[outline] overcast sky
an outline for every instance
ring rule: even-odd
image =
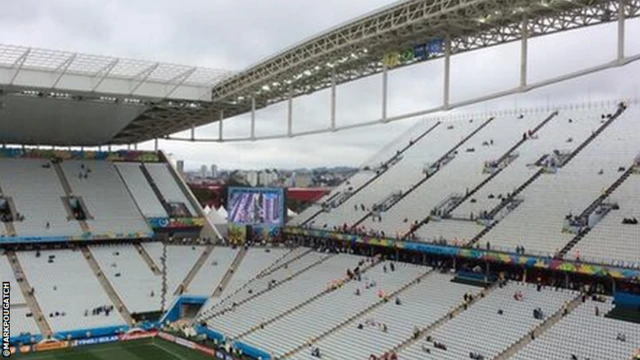
[[[0,12],[0,43],[204,66],[238,71],[291,45],[331,27],[396,1],[392,0],[144,0],[24,0],[16,1],[4,0]],[[161,141],[161,147],[177,158],[184,159],[188,168],[197,168],[202,164],[217,164],[223,168],[311,167],[329,165],[359,165],[381,148],[415,124],[416,118],[388,124],[335,133],[289,139],[251,142],[197,144]],[[553,77],[567,72],[596,65],[614,59],[616,25],[611,24],[530,40],[530,82]],[[640,63],[593,75],[524,94],[481,104],[454,112],[502,109],[639,96],[635,79],[639,75]],[[514,86],[518,83],[519,65],[519,43],[502,46],[452,57],[452,101],[456,102]],[[391,72],[389,79],[389,116],[400,115],[437,106],[442,100],[442,61],[437,60]],[[339,125],[379,119],[381,111],[381,76],[374,76],[338,88],[337,115]],[[329,92],[325,91],[294,100],[294,131],[326,127],[329,120]],[[286,132],[286,103],[257,112],[257,136]],[[225,122],[225,137],[244,137],[249,135],[249,116],[241,116]],[[640,53],[640,27],[636,19],[627,22],[627,55]],[[218,137],[218,124],[198,129],[197,136]],[[149,148],[152,144],[142,144],[140,148]]]

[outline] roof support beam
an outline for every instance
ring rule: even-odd
[[[69,67],[73,62],[77,56],[78,55],[74,53],[61,64],[56,70],[56,72],[60,72],[56,79],[54,81],[52,85],[52,89],[55,89],[57,85],[62,78],[66,73]]]
[[[144,83],[159,66],[161,64],[158,62],[146,68],[139,73],[135,75],[132,79],[140,79],[128,94],[133,95],[138,88]]]
[[[255,120],[256,105],[255,96],[251,96],[251,111],[250,130],[250,137],[251,139],[255,139]]]
[[[31,48],[28,48],[14,63],[12,66],[15,69],[10,82],[9,81],[9,85],[13,85],[15,80],[16,79],[26,60],[31,51]]]
[[[332,131],[336,130],[336,76],[335,69],[332,69],[331,78],[331,87],[330,114],[330,128]]]
[[[626,16],[625,14],[626,0],[619,0],[618,7],[618,24],[617,41],[618,39],[617,46],[617,60],[620,65],[624,59],[625,55],[625,22]]]
[[[222,108],[219,112],[220,117],[219,118],[219,129],[218,140],[222,142],[224,138],[223,133],[223,127],[224,115],[224,111]]]
[[[521,48],[520,71],[520,88],[525,89],[528,81],[527,77],[528,63],[528,19],[525,15],[522,20],[521,31]]]
[[[443,109],[449,109],[450,103],[450,70],[451,48],[451,39],[448,35],[445,40],[445,44],[444,67],[444,73],[443,96]]]
[[[293,90],[290,86],[288,97],[287,118],[287,134],[289,137],[293,136]]]
[[[175,85],[166,93],[165,98],[167,98],[173,94],[197,69],[197,67],[193,67],[183,72],[167,82],[169,84],[175,83]]]
[[[119,62],[119,59],[115,59],[98,71],[95,75],[96,77],[100,76],[99,77],[96,83],[93,87],[91,91],[91,92],[95,92],[97,89],[111,72]]]
[[[388,97],[388,67],[385,65],[383,65],[382,80],[382,97],[381,120],[383,123],[387,121],[387,111],[388,103],[387,105]]]

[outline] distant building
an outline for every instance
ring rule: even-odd
[[[180,174],[184,174],[184,160],[177,160],[176,164],[177,170]]]
[[[259,185],[262,186],[267,186],[275,184],[278,181],[279,177],[277,173],[272,171],[268,172],[264,171],[260,171],[262,172],[259,172]]]
[[[306,173],[301,173],[297,174],[295,174],[291,177],[293,178],[293,183],[292,181],[294,187],[299,187],[303,188],[312,186],[313,184],[313,178],[312,174]]]
[[[201,168],[200,173],[200,177],[203,179],[207,177],[207,167],[206,165],[202,165]]]
[[[219,174],[218,173],[218,169],[217,165],[213,164],[212,164],[210,168],[211,170],[210,174],[212,178],[217,178]]]

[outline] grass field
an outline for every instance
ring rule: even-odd
[[[122,342],[100,345],[86,346],[56,351],[41,352],[23,355],[15,355],[10,358],[30,360],[139,360],[143,359],[158,360],[196,360],[211,359],[211,357],[190,349],[159,339],[145,339],[133,341]]]

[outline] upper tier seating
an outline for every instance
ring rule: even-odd
[[[345,193],[355,191],[371,179],[376,176],[375,172],[372,170],[361,170],[345,181],[333,189],[327,194],[300,213],[293,218],[290,223],[291,226],[296,226],[301,225],[317,213],[322,210],[322,206],[320,205]]]
[[[433,273],[417,284],[399,294],[401,305],[396,305],[393,300],[362,316],[345,327],[335,332],[313,345],[321,349],[323,355],[330,359],[366,359],[371,354],[380,354],[411,337],[415,327],[424,328],[444,316],[463,301],[463,295],[467,293],[475,294],[480,288],[451,282],[452,276],[438,273]],[[304,350],[295,354],[291,359],[302,360],[314,360],[309,351]],[[383,331],[375,324],[387,324],[387,333]],[[367,324],[367,320],[371,320],[376,323]],[[360,324],[364,325],[362,329],[357,328]]]
[[[86,220],[93,234],[110,234],[114,237],[127,237],[131,234],[139,233],[150,237],[153,233],[137,208],[126,187],[112,163],[107,161],[96,161],[86,160],[80,161],[68,160],[60,163],[74,195],[81,196],[92,218]]]
[[[67,213],[63,204],[64,191],[57,176],[54,168],[48,160],[0,158],[0,186],[5,196],[12,198],[18,213],[24,217],[24,221],[13,221],[18,236],[29,237],[64,236],[82,236],[82,231],[77,221],[67,219]]]
[[[160,201],[157,197],[148,181],[144,175],[141,169],[142,164],[138,163],[130,163],[122,162],[120,163],[114,163],[116,167],[143,215],[146,217],[167,217],[167,214]]]
[[[144,166],[150,175],[166,202],[171,203],[183,203],[190,213],[192,217],[197,217],[198,213],[191,202],[189,200],[188,196],[183,192],[170,171],[169,165],[162,163],[145,163]]]
[[[520,194],[524,202],[497,224],[482,240],[491,242],[492,247],[515,249],[519,245],[523,245],[528,253],[547,255],[553,255],[572,239],[576,234],[562,232],[565,218],[568,214],[578,215],[621,175],[618,171],[619,166],[628,166],[638,154],[637,135],[640,131],[640,124],[637,120],[638,108],[630,108],[565,166],[553,174],[544,174],[531,184]],[[592,117],[598,116],[594,111]]]
[[[505,287],[496,289],[484,298],[473,304],[465,311],[442,325],[429,334],[434,342],[446,345],[446,350],[435,348],[432,343],[420,340],[398,353],[399,359],[414,360],[467,360],[471,351],[481,355],[490,360],[527,334],[544,320],[533,318],[533,310],[539,307],[542,311],[544,318],[551,316],[563,306],[579,294],[568,290],[557,291],[544,289],[537,291],[534,285],[511,283]],[[513,298],[516,291],[522,291],[523,298],[520,302]],[[423,351],[423,345],[430,349],[430,353]],[[503,314],[499,315],[498,310],[502,310]]]
[[[512,360],[570,360],[574,354],[578,359],[607,360],[618,360],[631,359],[635,351],[640,348],[640,324],[616,320],[602,316],[613,308],[612,299],[608,299],[606,303],[596,302],[588,300],[523,349],[511,357]],[[595,315],[595,306],[599,308],[601,317]],[[625,341],[617,340],[619,334],[623,334]]]
[[[35,296],[42,310],[46,320],[54,331],[62,331],[97,328],[102,327],[123,325],[127,323],[122,317],[103,289],[80,251],[70,250],[58,250],[46,251],[42,250],[38,258],[36,251],[16,252],[20,263],[30,284],[34,289]],[[110,307],[114,306],[107,316],[104,311],[94,315],[93,310],[100,307]],[[77,289],[83,289],[80,294]]]
[[[584,237],[578,243],[574,250],[569,253],[568,257],[574,259],[578,253],[581,260],[586,261],[604,262],[616,264],[621,264],[632,267],[640,267],[640,224],[623,224],[624,219],[640,218],[640,174],[633,174],[624,181],[606,201],[611,201],[618,204],[620,210],[612,210]]]
[[[389,295],[415,279],[429,269],[425,267],[401,263],[396,264],[395,271],[383,271],[384,266],[390,267],[388,262],[384,262],[377,265],[363,274],[362,281],[352,281],[348,282],[338,289],[330,292],[286,315],[277,321],[242,338],[241,341],[257,346],[266,351],[280,356],[305,344],[308,340],[344,323],[350,317],[355,315],[382,300],[379,296],[379,290]],[[369,281],[375,282],[375,286],[367,289],[365,284]],[[357,288],[361,291],[359,296],[355,294]]]
[[[564,150],[573,150],[591,134],[592,130],[600,125],[600,117],[592,111],[580,110],[576,111],[562,111],[536,132],[535,137],[529,139],[517,148],[518,157],[495,177],[453,211],[453,217],[468,217],[472,213],[477,215],[484,211],[489,211],[499,204],[503,196],[512,191],[523,183],[535,173],[540,167],[530,166],[544,155],[550,153],[555,149]],[[446,220],[439,222],[432,222],[420,228],[417,232],[418,237],[427,241],[443,238],[450,241],[469,240],[481,231],[484,227],[475,223],[464,224],[458,221]],[[541,118],[551,115],[546,113],[540,113],[540,115],[526,115]],[[566,143],[569,137],[573,139],[571,143]]]
[[[128,309],[132,313],[138,313],[156,311],[160,310],[161,306],[161,288],[162,281],[161,276],[156,276],[145,262],[134,246],[130,244],[121,244],[117,245],[103,245],[89,247],[92,253],[105,275]]]
[[[366,215],[373,205],[383,200],[397,191],[406,191],[420,180],[424,178],[423,169],[425,165],[434,163],[445,154],[465,137],[481,125],[486,119],[471,122],[467,121],[456,123],[451,125],[441,124],[403,154],[402,159],[374,181],[346,201],[340,206],[327,213],[320,214],[311,223],[312,227],[321,229],[326,227],[328,229],[346,224],[352,224]]]
[[[380,215],[382,219],[374,222],[371,217],[361,224],[368,229],[382,230],[387,234],[404,234],[410,230],[412,223],[421,221],[428,216],[431,210],[452,194],[464,195],[466,191],[473,189],[475,185],[480,183],[490,175],[482,172],[485,162],[495,160],[499,158],[510,149],[521,139],[523,133],[533,128],[547,117],[547,113],[538,116],[528,115],[521,118],[514,116],[498,117],[462,145],[453,159],[424,183],[390,209]],[[466,219],[470,217],[468,213],[461,216]],[[419,168],[420,164],[414,163],[415,168]],[[469,149],[475,150],[470,153]]]

